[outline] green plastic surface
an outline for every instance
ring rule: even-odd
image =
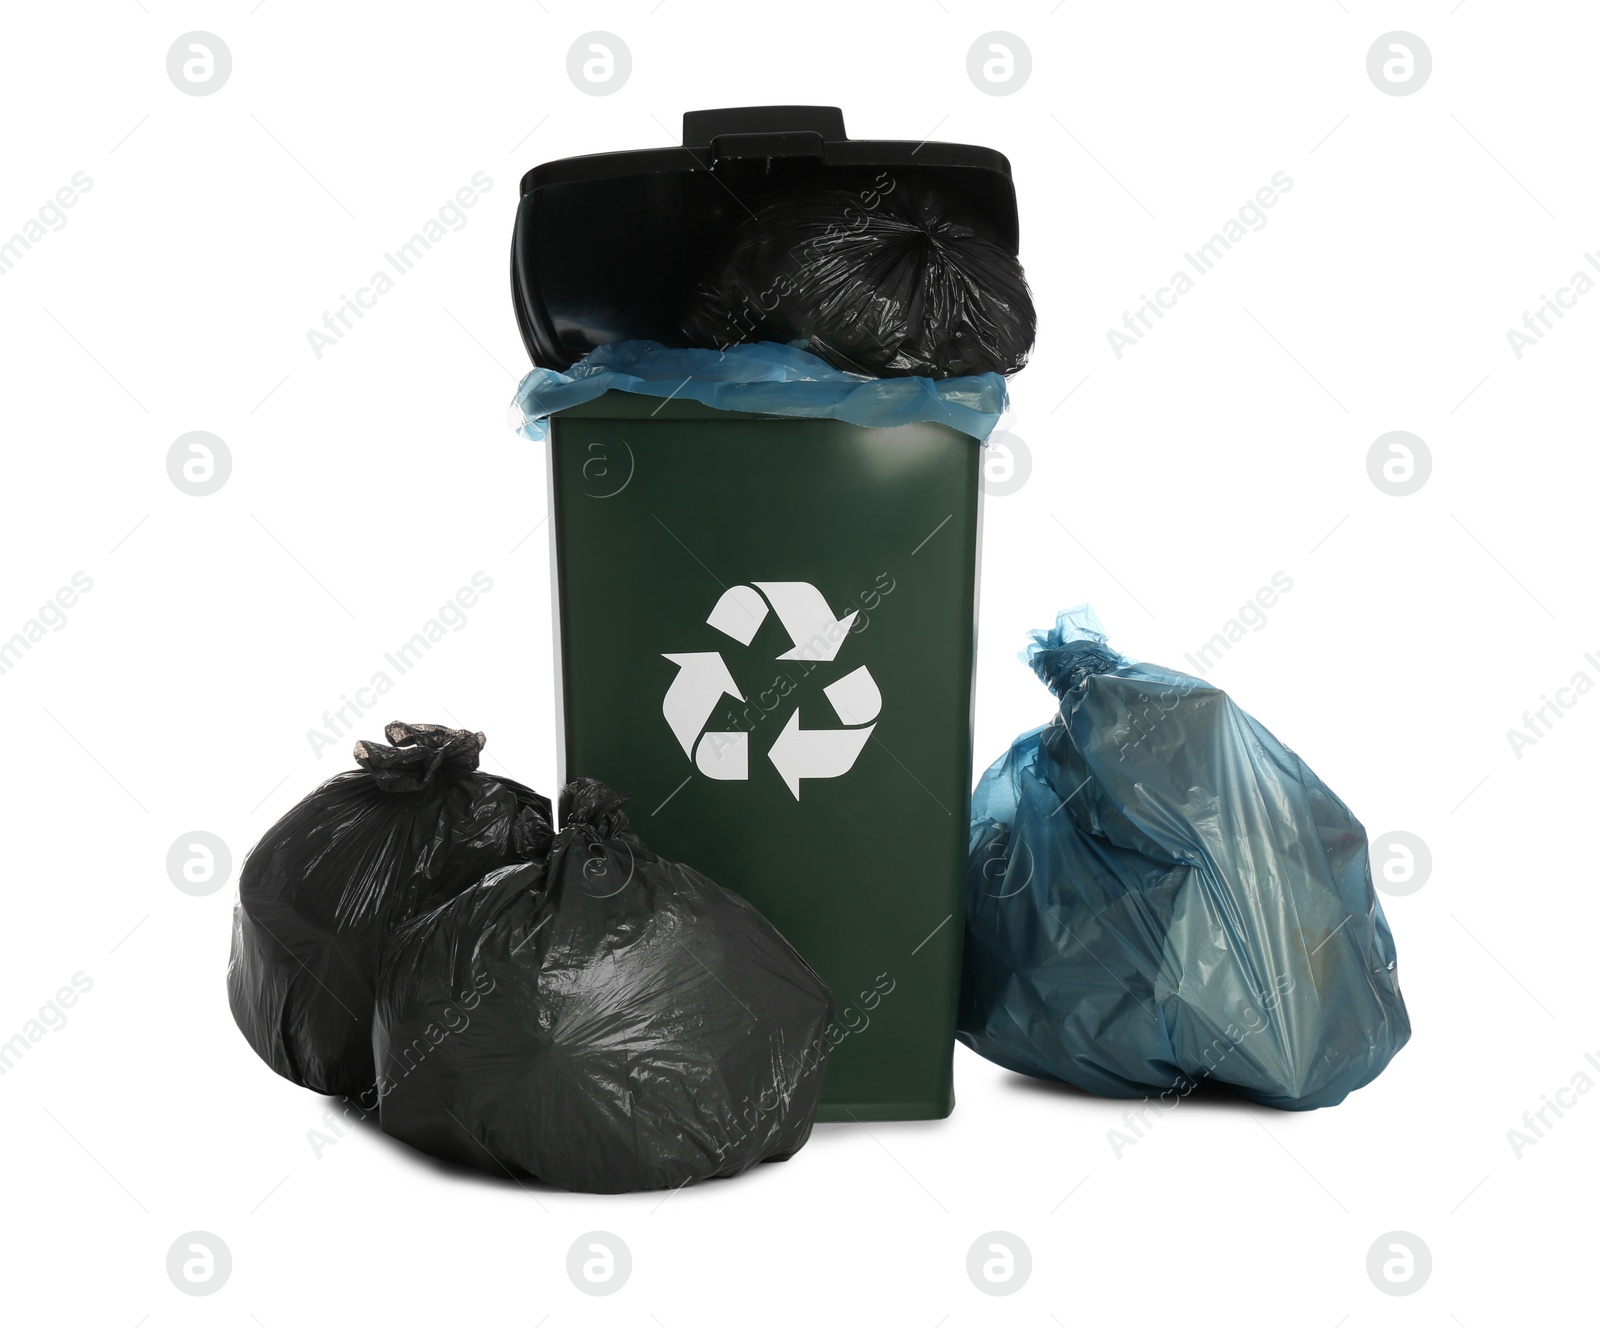
[[[550,446],[564,746],[562,777],[595,776],[630,797],[629,818],[646,845],[746,896],[775,923],[832,988],[841,1010],[819,1120],[937,1119],[953,1109],[952,1048],[961,955],[971,769],[971,716],[981,445],[939,424],[867,429],[835,421],[745,415],[614,392],[553,419]],[[722,694],[706,730],[748,733],[748,778],[718,781],[699,771],[664,716],[663,703],[680,670],[665,654],[719,652],[744,699]],[[801,731],[846,728],[823,689],[865,665],[883,699],[872,732],[850,770],[835,777],[802,778],[797,800],[769,754],[798,706]],[[856,611],[833,660],[778,658],[796,645],[774,607],[746,646],[706,621],[730,587],[809,582],[839,619]]]

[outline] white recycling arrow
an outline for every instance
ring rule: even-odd
[[[777,656],[778,659],[801,659],[829,662],[835,658],[857,614],[854,610],[843,619],[837,619],[819,590],[807,582],[755,582],[755,586],[766,596],[792,640],[794,648]]]
[[[749,732],[735,731],[729,732],[706,733],[701,738],[695,751],[695,761],[698,768],[710,778],[722,781],[740,781],[748,779]]]
[[[676,654],[663,654],[663,658],[679,666],[679,671],[667,692],[663,702],[663,714],[687,756],[693,756],[697,738],[715,711],[722,696],[728,694],[741,701],[745,700],[719,652],[693,652]]]
[[[737,585],[726,589],[706,621],[709,625],[745,646],[750,644],[768,614],[767,604],[756,590],[747,585]]]
[[[823,689],[836,713],[845,724],[855,725],[864,724],[876,719],[883,708],[881,693],[866,666],[861,666]]]
[[[796,799],[800,799],[800,781],[804,779],[833,778],[845,774],[852,768],[876,726],[872,724],[864,728],[804,730],[800,728],[800,715],[797,707],[768,753],[770,759]]]

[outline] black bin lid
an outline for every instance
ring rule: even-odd
[[[686,344],[680,325],[691,291],[725,247],[732,232],[776,188],[852,189],[868,197],[890,179],[915,178],[959,200],[1015,252],[1019,236],[1015,194],[1007,157],[986,147],[934,142],[849,140],[839,107],[773,106],[690,111],[683,115],[683,146],[587,155],[540,164],[523,176],[511,260],[512,297],[523,342],[535,365],[562,370],[600,344],[640,337],[676,347]]]

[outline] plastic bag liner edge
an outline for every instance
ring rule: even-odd
[[[510,413],[510,422],[520,435],[534,442],[547,438],[549,416],[615,391],[693,401],[718,409],[768,415],[836,419],[863,427],[883,428],[915,423],[941,423],[982,442],[987,440],[1009,405],[1005,378],[993,373],[938,380],[914,377],[873,378],[835,369],[813,354],[779,342],[737,344],[724,350],[668,347],[649,341],[622,341],[601,346],[565,371],[536,367],[521,380]]]

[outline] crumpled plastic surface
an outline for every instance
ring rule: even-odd
[[[957,201],[907,177],[864,201],[856,190],[815,190],[770,201],[737,228],[729,251],[698,288],[683,326],[692,344],[720,346],[752,341],[800,342],[839,369],[880,376],[913,375],[935,379],[985,373],[1011,374],[1024,366],[1036,334],[1035,308],[1019,261],[1007,245]]]
[[[741,1172],[758,1162],[784,1160],[808,1141],[819,1097],[835,1004],[826,986],[766,919],[742,899],[691,870],[656,856],[628,829],[620,798],[595,781],[579,780],[563,794],[564,822],[546,861],[506,869],[396,932],[384,959],[374,1032],[382,1129],[425,1152],[500,1175],[527,1176],[570,1190],[607,1193],[667,1187]]]
[[[785,416],[834,418],[865,427],[886,427],[919,422],[937,422],[984,441],[1007,408],[1005,379],[995,374],[945,379],[936,383],[924,378],[876,378],[845,372],[796,347],[770,342],[731,346],[725,350],[667,347],[653,341],[635,340],[603,344],[564,371],[537,367],[523,378],[512,407],[512,423],[523,436],[538,442],[547,436],[547,417],[615,390],[657,397],[695,401],[723,410]]]
[[[317,1092],[366,1098],[370,1107],[375,1078],[372,1045],[373,996],[382,943],[390,927],[474,884],[489,870],[543,853],[551,834],[550,801],[521,784],[476,771],[484,734],[396,722],[385,729],[391,745],[358,741],[354,755],[361,768],[332,777],[275,824],[250,853],[242,868],[227,977],[230,1004],[237,1024],[257,1053],[280,1075]]]
[[[1188,675],[1131,660],[1112,651],[1087,605],[1061,614],[1053,630],[1036,632],[1026,660],[1061,702],[1056,720],[1023,736],[981,778],[973,800],[967,939],[958,1038],[1006,1068],[1114,1097],[1180,1097],[1209,1079],[1267,1106],[1300,1110],[1332,1105],[1379,1074],[1409,1037],[1409,1022],[1397,981],[1393,940],[1372,886],[1365,829],[1304,762],[1217,688]]]

